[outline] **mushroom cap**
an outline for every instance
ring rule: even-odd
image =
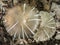
[[[53,17],[53,15],[51,15],[51,14],[47,12],[41,11],[40,14],[41,18],[40,27],[39,26],[38,30],[34,36],[34,38],[37,42],[42,41],[46,41],[50,39],[54,34],[56,30],[56,25],[55,21]]]
[[[4,24],[5,26],[7,31],[10,35],[14,36],[15,39],[16,37],[20,39],[21,38],[25,39],[25,37],[27,38],[31,38],[29,37],[35,34],[34,31],[37,27],[38,25],[39,20],[38,22],[38,16],[34,16],[38,14],[37,8],[36,10],[35,7],[30,7],[29,5],[23,4],[21,5],[19,5],[9,9],[8,10],[5,16],[4,17],[4,21],[5,19]]]

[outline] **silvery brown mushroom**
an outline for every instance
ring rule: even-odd
[[[41,11],[40,13],[41,19],[40,26],[37,31],[35,35],[34,34],[34,38],[37,42],[42,41],[50,40],[48,39],[51,38],[54,34],[56,30],[56,25],[55,21],[53,17],[54,16],[49,13],[44,11]]]
[[[20,39],[24,39],[27,38],[27,39],[31,37],[31,36],[35,34],[34,32],[37,27],[39,22],[38,11],[38,10],[34,8],[36,7],[30,7],[29,5],[23,4],[22,5],[18,5],[10,9],[8,9],[6,15],[2,18],[4,18],[4,21],[3,21],[7,31],[12,37],[13,35],[13,41],[16,37],[17,38],[20,40]],[[37,16],[36,17],[36,15],[37,15]]]

